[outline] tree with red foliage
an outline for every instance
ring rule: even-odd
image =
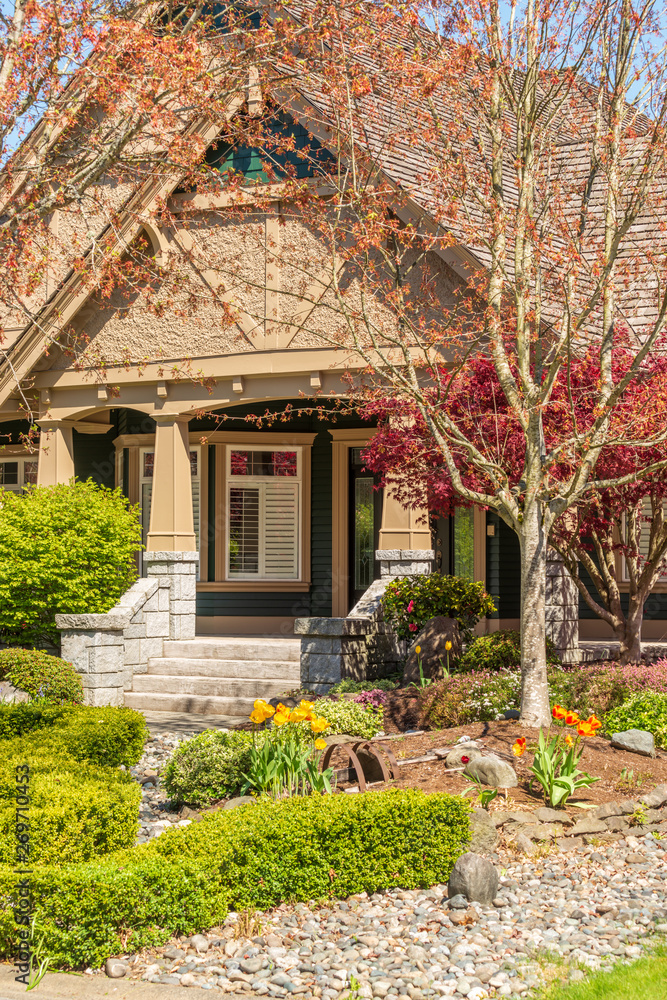
[[[620,663],[638,662],[644,603],[666,566],[667,534],[664,505],[667,494],[667,442],[654,443],[656,426],[660,426],[667,392],[667,358],[658,356],[643,371],[641,380],[633,383],[614,415],[615,427],[597,462],[596,473],[600,479],[624,485],[595,488],[554,522],[548,541],[562,557],[587,605],[611,627],[620,643]],[[407,414],[403,401],[377,399],[367,405],[363,414],[378,421],[379,428],[363,455],[366,463],[407,507],[428,509],[433,515],[448,516],[465,502],[454,486],[441,452],[416,406]],[[447,399],[441,403],[457,426],[502,469],[512,490],[521,491],[522,428],[504,398],[495,370],[486,358],[477,355],[453,381]],[[592,354],[572,360],[568,386],[562,372],[543,415],[546,449],[555,449],[563,434],[571,435],[571,413],[575,414],[579,434],[594,422],[594,360]],[[453,451],[465,485],[476,492],[486,492],[490,485],[466,459],[466,450],[460,447]],[[615,442],[615,433],[624,439],[629,421],[635,420],[640,412],[647,436],[630,446]],[[614,353],[615,378],[628,370],[633,357],[627,350],[617,349]],[[573,470],[566,460],[553,466],[552,476],[566,480]],[[627,576],[628,608],[624,610],[622,601],[624,569]],[[591,589],[580,569],[583,565],[595,587]],[[648,478],[642,472],[648,465],[655,470]]]
[[[576,0],[501,5],[495,0],[434,0],[427,8],[411,2],[369,7],[366,19],[344,13],[305,55],[297,80],[310,126],[338,156],[322,192],[301,193],[298,210],[318,239],[314,252],[293,254],[287,240],[273,252],[291,268],[293,294],[312,300],[298,329],[364,368],[362,379],[350,373],[349,398],[361,408],[390,398],[399,418],[420,421],[461,502],[494,509],[517,533],[521,553],[522,723],[534,726],[551,722],[545,646],[545,579],[549,535],[564,513],[605,489],[621,488],[656,470],[653,462],[609,479],[597,466],[605,448],[628,448],[640,456],[666,438],[648,376],[663,350],[666,318],[667,129],[667,70],[661,52],[661,16],[655,5],[619,0],[606,4]],[[571,387],[582,357],[589,373],[579,392],[590,418],[583,424]],[[293,321],[293,309],[282,325],[287,343]]]

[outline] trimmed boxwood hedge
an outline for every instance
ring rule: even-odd
[[[0,741],[20,737],[26,738],[32,747],[49,747],[76,760],[108,767],[135,764],[140,759],[148,733],[144,716],[139,712],[122,707],[54,706],[41,701],[0,705]],[[0,743],[0,754],[4,751]]]
[[[409,790],[391,790],[354,796],[314,796],[253,805],[212,813],[187,828],[167,831],[155,841],[88,864],[38,868],[31,877],[33,910],[44,935],[44,946],[55,967],[99,966],[110,954],[162,943],[175,934],[190,934],[219,923],[230,909],[266,908],[282,901],[306,901],[376,891],[390,887],[419,888],[446,881],[469,836],[469,803],[460,797]],[[18,944],[12,913],[18,875],[6,866],[0,867],[0,957],[13,958]]]
[[[30,849],[29,866],[84,861],[132,846],[136,840],[141,789],[128,774],[116,768],[104,768],[55,754],[51,748],[33,748],[25,739],[0,743],[0,864],[16,864],[16,808],[14,798],[16,783],[16,766],[26,764],[30,767],[28,816]]]

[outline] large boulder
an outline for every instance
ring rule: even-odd
[[[650,732],[636,729],[631,729],[626,731],[612,734],[611,742],[610,746],[653,758],[656,756],[654,737]]]
[[[440,679],[444,676],[443,668],[454,667],[462,651],[462,646],[458,624],[455,619],[437,615],[426,623],[410,648],[405,664],[403,679],[404,685],[414,682],[419,683],[420,679],[418,659],[421,659],[422,670],[425,677],[435,680]],[[451,642],[451,649],[447,650],[445,645]],[[420,647],[420,654],[416,653],[416,647]]]
[[[445,764],[446,768],[456,768],[465,765],[470,761],[474,759],[482,756],[482,752],[474,741],[468,741],[453,748],[447,755],[445,759]]]
[[[499,883],[498,873],[494,865],[486,859],[472,852],[467,852],[458,858],[451,872],[448,885],[448,895],[450,899],[457,895],[462,895],[469,901],[476,901],[490,906],[497,895]]]
[[[463,773],[468,776],[476,779],[483,784],[499,788],[506,788],[518,786],[517,776],[513,767],[507,762],[495,757],[480,756],[470,760],[466,766]]]
[[[30,695],[26,692],[16,688],[9,681],[0,681],[0,703],[13,703],[26,702],[30,701]]]

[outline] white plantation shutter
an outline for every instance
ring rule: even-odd
[[[264,554],[264,568],[266,576],[285,579],[298,577],[298,484],[278,480],[265,485],[265,519],[263,544]]]
[[[228,459],[229,484],[227,497],[228,551],[228,563],[227,570],[229,579],[295,580],[299,578],[300,558],[300,456],[295,449],[279,449],[267,452],[230,448]]]

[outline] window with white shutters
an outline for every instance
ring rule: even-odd
[[[140,465],[140,495],[142,530],[142,540],[145,547],[150,521],[150,516],[153,482],[154,460],[154,448],[142,448],[139,455]],[[197,447],[189,450],[190,461],[194,530],[197,551],[199,551],[200,531],[200,510],[201,488],[200,468],[201,462],[201,449]]]
[[[227,574],[229,579],[295,580],[299,577],[300,535],[300,504],[302,471],[301,448],[276,449],[271,451],[236,448],[232,446],[227,448]]]
[[[36,457],[16,457],[0,458],[0,489],[21,492],[26,485],[36,485],[37,479],[38,462]]]

